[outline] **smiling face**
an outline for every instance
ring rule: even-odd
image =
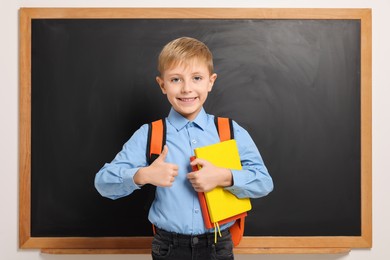
[[[197,58],[193,58],[184,63],[183,62],[176,64],[170,68],[165,69],[161,76],[156,78],[157,81],[162,91],[167,97],[174,110],[189,120],[193,121],[201,110],[203,105],[207,98],[209,92],[210,92],[217,77],[216,73],[210,74],[207,63]]]

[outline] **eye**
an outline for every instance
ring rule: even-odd
[[[174,77],[170,79],[170,82],[174,83],[178,83],[181,82],[181,79],[177,77]]]
[[[195,81],[201,81],[203,79],[202,76],[194,76],[193,79]]]

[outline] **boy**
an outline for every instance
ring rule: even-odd
[[[152,163],[148,165],[146,156],[148,125],[144,125],[136,131],[111,163],[105,165],[96,175],[95,186],[102,196],[114,199],[128,195],[146,184],[156,185],[156,195],[149,212],[149,219],[156,228],[156,233],[152,243],[152,259],[234,259],[231,238],[228,228],[234,223],[229,223],[221,226],[222,236],[215,245],[213,231],[205,228],[200,209],[197,192],[207,192],[218,186],[224,187],[238,197],[258,198],[266,195],[273,190],[273,182],[253,141],[245,130],[233,121],[234,136],[237,142],[243,169],[239,171],[216,167],[205,160],[197,159],[190,163],[189,159],[193,154],[194,148],[219,142],[219,138],[214,122],[214,116],[207,114],[202,107],[217,77],[213,70],[212,54],[204,43],[192,38],[184,37],[172,41],[165,46],[159,56],[158,68],[160,75],[156,79],[164,95],[166,95],[172,107],[166,121],[166,143],[160,156]],[[201,170],[192,173],[191,165],[201,165]]]

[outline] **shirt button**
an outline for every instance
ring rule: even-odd
[[[196,214],[199,213],[199,209],[195,209],[194,211]]]
[[[194,139],[193,141],[192,139],[192,143],[195,144],[198,142]]]

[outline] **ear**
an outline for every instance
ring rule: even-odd
[[[218,74],[214,73],[210,76],[209,81],[209,87],[208,91],[210,92],[211,91],[215,81],[216,81],[217,77],[217,75]]]
[[[163,94],[166,94],[165,86],[164,84],[164,80],[159,76],[157,76],[156,79],[157,83],[158,83]]]

